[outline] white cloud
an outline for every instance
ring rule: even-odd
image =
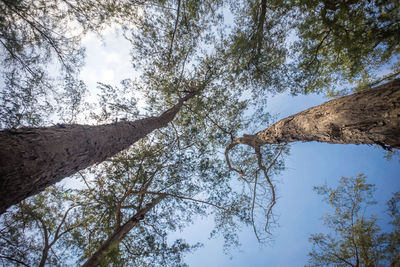
[[[111,84],[115,83],[116,82],[115,79],[115,74],[113,70],[111,69],[103,69],[102,71],[102,75],[101,79],[104,83]]]
[[[119,54],[111,52],[112,53],[105,53],[104,58],[106,62],[111,63],[119,63],[121,62],[121,58]]]

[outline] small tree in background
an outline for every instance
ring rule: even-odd
[[[399,199],[397,192],[388,203],[389,205],[390,216],[394,219],[392,223],[395,226],[392,233],[380,233],[381,229],[377,222],[377,217],[373,215],[368,216],[365,213],[368,208],[377,203],[373,198],[374,184],[366,184],[366,176],[360,174],[355,177],[342,177],[337,188],[329,188],[327,185],[314,187],[315,191],[319,194],[324,196],[324,200],[330,204],[335,210],[333,214],[327,214],[324,219],[324,224],[333,230],[330,234],[324,234],[320,233],[311,235],[310,241],[313,245],[313,249],[309,254],[310,258],[307,266],[379,266],[383,265],[387,266],[391,263],[395,266],[395,260],[398,255],[399,242],[397,237],[399,233],[396,223],[399,212],[396,205]]]

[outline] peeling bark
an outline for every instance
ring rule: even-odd
[[[9,207],[32,195],[39,193],[47,187],[73,174],[94,164],[99,163],[123,150],[155,130],[167,126],[171,122],[182,107],[183,103],[194,96],[194,91],[183,98],[173,107],[157,117],[151,117],[130,122],[123,121],[111,124],[95,126],[85,125],[59,125],[42,128],[31,128],[9,129],[0,132],[0,215]]]
[[[246,144],[254,147],[258,147],[265,144],[276,144],[300,141],[306,142],[314,141],[338,144],[376,144],[381,146],[386,149],[400,148],[400,79],[397,79],[380,86],[329,101],[281,120],[269,127],[253,135],[245,135],[241,138],[235,140],[227,148],[228,151],[237,144]]]

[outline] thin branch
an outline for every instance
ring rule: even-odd
[[[61,232],[61,234],[59,234],[58,238],[59,236],[59,238],[68,233],[74,229],[78,227],[83,225],[85,223],[83,222],[72,226],[71,227],[66,229],[65,231]]]
[[[399,75],[400,75],[400,72],[394,72],[396,73],[392,73],[383,77],[368,84],[358,89],[362,89],[371,88],[375,86],[376,86],[382,82],[393,78]]]
[[[67,69],[68,69],[67,65],[64,60],[62,53],[54,42],[55,41],[44,32],[33,22],[29,20],[24,16],[10,6],[8,5],[7,5],[9,8],[25,21],[34,29],[42,35],[48,42],[55,51],[60,60],[62,64]]]
[[[2,255],[0,255],[0,258],[2,258],[12,261],[16,262],[25,266],[29,267],[31,266],[19,260],[15,259],[14,258]]]
[[[254,187],[251,211],[252,222],[253,224],[253,229],[258,240],[260,241],[254,222],[254,209],[257,191],[258,171],[262,171],[269,186],[272,195],[270,203],[266,211],[266,217],[265,232],[269,233],[267,229],[270,223],[270,218],[272,213],[272,209],[276,203],[276,199],[275,188],[271,181],[268,173],[271,169],[276,163],[279,157],[284,150],[284,146],[282,146],[277,154],[268,167],[264,166],[262,162],[262,157],[260,149],[260,146],[251,141],[251,136],[244,136],[243,138],[239,138],[235,140],[229,145],[227,147],[225,151],[225,156],[227,164],[229,169],[238,173],[243,177],[245,176],[244,172],[233,167],[230,162],[229,155],[229,151],[239,144],[246,144],[254,148],[257,159],[258,170],[255,172],[255,176]]]
[[[317,58],[319,51],[327,37],[328,37],[331,31],[331,29],[327,30],[329,31],[325,31],[325,34],[323,38],[320,42],[317,47],[313,58],[309,64],[310,65],[312,65],[317,59]]]
[[[21,58],[14,54],[12,50],[0,39],[0,42],[11,55],[14,58],[21,63],[23,68],[27,69],[30,74],[34,77],[37,77],[37,75]]]
[[[251,214],[253,230],[258,241],[260,241],[261,240],[259,236],[255,225],[254,216],[254,211],[257,188],[258,176],[258,171],[256,171],[255,175],[255,179],[253,193],[252,205],[251,210]]]
[[[276,203],[276,197],[274,185],[272,183],[268,174],[269,170],[274,166],[277,160],[281,154],[284,148],[284,147],[281,148],[277,155],[267,169],[262,163],[262,156],[260,151],[260,147],[255,147],[255,152],[257,156],[257,161],[259,169],[262,170],[267,182],[268,183],[271,190],[272,198],[270,202],[266,216],[266,220],[265,229],[268,233],[267,229],[269,225],[270,217],[272,213],[272,209]]]
[[[50,247],[51,252],[52,252],[56,259],[57,263],[61,261],[61,260],[54,250],[52,249],[54,248]]]
[[[204,117],[211,121],[216,127],[226,134],[228,134],[230,137],[232,142],[234,139],[233,134],[230,132],[226,130],[222,127],[206,113],[201,115],[197,112],[192,109],[187,105],[184,104],[184,106],[190,110],[193,113],[199,116],[204,115]]]
[[[205,204],[227,211],[227,209],[223,207],[217,205],[210,202],[196,199],[189,197],[180,196],[175,194],[168,193],[162,192],[144,191],[138,191],[133,193],[140,195],[150,194],[153,195],[169,196],[181,199],[189,200]]]
[[[175,22],[174,30],[173,31],[171,40],[169,48],[168,56],[167,60],[168,64],[169,67],[170,63],[170,60],[172,52],[174,40],[178,25],[180,13],[181,0],[178,0],[177,14]]]
[[[237,169],[233,167],[232,166],[230,162],[229,155],[229,151],[235,147],[236,145],[241,144],[239,140],[237,140],[239,139],[235,140],[229,145],[227,147],[224,154],[225,154],[225,158],[229,169],[238,173],[243,177],[245,176],[244,172],[241,170]]]
[[[184,61],[183,62],[181,71],[179,79],[177,86],[179,89],[182,82],[185,68],[185,67],[189,53],[191,49],[189,47],[189,49],[185,55]],[[181,96],[178,90],[178,95],[181,99]]]
[[[92,189],[89,185],[82,173],[79,171],[78,172],[78,173],[81,177],[88,188],[89,190],[93,190]]]
[[[67,218],[69,212],[74,208],[77,206],[70,206],[72,207],[68,208],[63,217],[59,225],[56,230],[53,241],[50,243],[50,247],[54,244],[59,237],[59,232],[66,219],[66,216]]]
[[[257,54],[260,54],[261,52],[263,37],[264,27],[266,12],[266,8],[267,0],[262,0],[261,2],[259,20],[258,18],[257,37],[257,45],[256,43],[257,49]]]
[[[173,122],[171,122],[171,124],[176,134],[177,138],[177,142],[179,150],[181,150],[180,138],[177,130]]]
[[[146,222],[147,221],[142,222],[146,225],[150,226],[155,232],[156,234],[163,238],[165,238],[165,235],[164,235],[158,231],[154,225]]]

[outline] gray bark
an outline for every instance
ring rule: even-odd
[[[47,187],[73,174],[94,164],[99,163],[125,149],[154,130],[165,127],[173,120],[185,101],[193,97],[196,93],[192,92],[180,100],[174,107],[157,117],[151,117],[130,122],[123,121],[111,124],[95,126],[85,125],[59,125],[43,128],[31,128],[9,129],[0,132],[0,214],[12,205],[18,203],[28,197],[38,193]]]
[[[245,135],[241,138],[234,140],[227,150],[238,144],[245,144],[256,147],[266,144],[275,144],[301,141],[305,142],[314,141],[339,144],[377,144],[387,149],[396,148],[400,148],[400,78],[379,86],[332,100],[315,107],[306,110],[281,120],[269,127],[253,135]]]

